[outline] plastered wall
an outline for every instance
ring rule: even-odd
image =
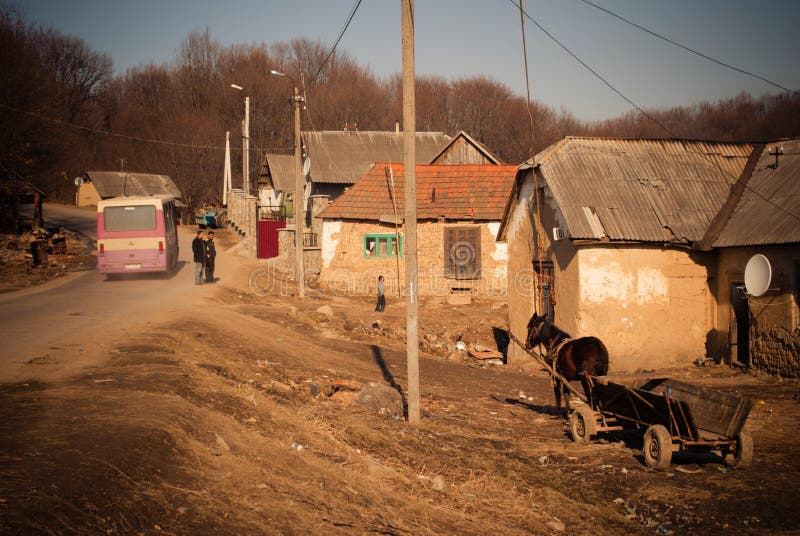
[[[325,220],[322,229],[322,256],[321,283],[339,291],[357,294],[369,294],[374,292],[375,282],[379,274],[385,277],[386,292],[396,294],[398,282],[398,263],[396,258],[364,257],[364,234],[395,234],[395,225],[375,222]],[[470,222],[462,225],[477,225],[481,231],[481,277],[477,281],[459,282],[444,277],[444,231],[447,226],[460,224],[448,222],[421,222],[417,224],[419,291],[420,295],[449,295],[454,286],[467,286],[475,293],[483,295],[505,295],[507,290],[507,245],[494,242],[499,222],[474,224]],[[399,265],[399,281],[404,281],[404,263],[401,255]],[[404,236],[401,227],[400,236]]]

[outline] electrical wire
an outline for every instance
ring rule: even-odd
[[[134,141],[193,149],[206,150],[225,150],[225,146],[202,145],[174,142],[163,140],[148,138],[102,130],[49,117],[33,112],[20,109],[4,104],[0,103],[0,108],[37,118],[43,121],[58,125],[77,129],[96,134],[101,135]],[[232,148],[231,151],[242,151],[242,148]],[[286,147],[276,147],[273,149],[286,149]]]
[[[675,134],[667,127],[625,95],[600,74],[580,58],[570,49],[540,24],[537,20],[532,17],[514,0],[509,0],[510,3],[523,12],[526,17],[532,22],[549,38],[553,41],[566,52],[576,61],[591,73],[610,89],[651,121],[675,137],[680,137]]]
[[[330,51],[315,73],[308,82],[308,85],[313,84],[321,73],[323,69],[334,53],[341,40],[353,19],[363,0],[357,0],[352,8],[347,20],[340,32]]]
[[[524,10],[521,5],[513,0],[509,0],[509,2],[524,13],[526,17],[536,25],[543,33],[557,44],[574,59],[603,83],[642,114],[666,132],[676,140],[681,140],[681,137],[638,105],[619,90],[600,74],[587,64]],[[772,206],[783,212],[799,222],[800,222],[800,217],[792,212],[782,207],[751,188],[750,186],[745,184],[744,188]],[[718,164],[711,159],[712,164],[720,170],[725,175],[732,178],[735,183],[737,178],[733,177]]]
[[[686,46],[667,37],[638,24],[589,0],[578,0],[622,21],[652,36],[719,65],[748,76],[758,79],[784,91],[800,95],[800,91],[794,90],[754,73],[750,72],[709,56],[701,52]]]

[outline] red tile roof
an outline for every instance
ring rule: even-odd
[[[517,172],[517,165],[418,165],[416,169],[417,181],[417,209],[418,219],[469,219],[487,221],[500,221]],[[390,184],[387,175],[390,163],[375,163],[366,174],[351,188],[335,200],[320,216],[325,219],[376,220],[393,214]],[[404,181],[404,164],[392,163],[391,168],[393,174],[398,216],[403,217]]]

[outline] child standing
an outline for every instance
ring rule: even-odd
[[[385,297],[384,290],[385,292],[384,283],[384,278],[382,275],[378,277],[378,281],[376,286],[377,294],[377,302],[375,310],[377,312],[384,312],[385,306]]]

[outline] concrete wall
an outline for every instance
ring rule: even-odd
[[[681,249],[640,244],[620,245],[593,243],[577,244],[568,239],[553,241],[552,227],[565,228],[565,224],[548,190],[544,190],[540,200],[542,219],[539,235],[534,230],[535,200],[533,194],[533,182],[529,175],[520,188],[519,200],[510,215],[506,235],[509,251],[509,325],[513,334],[524,342],[528,322],[533,312],[536,299],[533,266],[538,241],[542,259],[553,263],[554,275],[555,324],[575,337],[598,336],[606,345],[610,354],[612,373],[684,365],[706,355],[706,341],[713,327],[713,299],[708,280],[713,254],[700,254]],[[513,342],[509,351],[509,362],[530,359]]]
[[[471,292],[482,295],[505,295],[507,288],[507,245],[495,242],[499,222],[486,223],[420,222],[417,227],[418,238],[419,295],[449,295],[453,288],[469,288]],[[399,279],[397,258],[364,257],[364,234],[395,234],[395,225],[376,222],[324,220],[322,233],[322,257],[321,280],[322,284],[339,291],[356,294],[369,294],[373,292],[376,279],[380,275],[384,275],[387,294],[396,293],[398,281],[404,281],[403,260],[401,255],[399,265]],[[444,239],[445,228],[450,225],[475,225],[480,228],[481,244],[481,278],[473,281],[461,281],[445,278]],[[400,228],[400,237],[404,236]]]
[[[288,272],[294,272],[296,267],[296,236],[294,227],[287,227],[278,231],[279,245],[279,255],[273,262],[279,269]],[[304,247],[304,273],[307,277],[313,274],[319,274],[321,267],[321,247]]]
[[[257,213],[258,197],[247,194],[238,189],[233,189],[228,194],[228,205],[227,203],[229,225],[244,238],[239,249],[246,256],[254,258],[257,254]]]
[[[772,283],[768,292],[760,297],[749,297],[748,302],[750,313],[750,359],[748,364],[754,368],[785,377],[800,377],[800,313],[798,309],[798,271],[800,267],[800,247],[796,245],[750,248],[726,248],[718,250],[718,266],[715,289],[718,306],[714,317],[717,336],[714,347],[714,353],[726,360],[735,360],[731,346],[736,329],[736,319],[731,302],[731,288],[733,284],[744,282],[744,269],[751,256],[758,253],[764,254],[770,261],[772,268]]]

